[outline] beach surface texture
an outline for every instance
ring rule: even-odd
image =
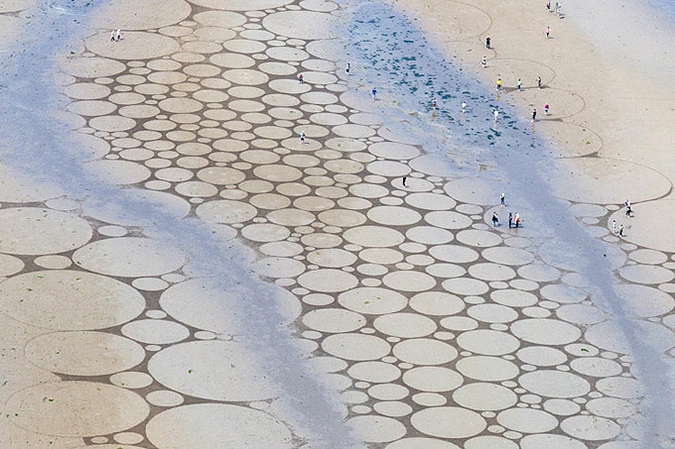
[[[410,449],[647,449],[675,447],[673,348],[675,344],[675,251],[672,144],[675,140],[675,66],[671,65],[673,29],[652,10],[630,1],[609,5],[575,0],[549,6],[544,1],[353,0],[5,0],[0,3],[3,60],[0,87],[0,448],[114,449],[335,448]]]

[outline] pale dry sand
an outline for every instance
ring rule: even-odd
[[[396,6],[415,18],[417,23],[431,34],[450,59],[465,69],[471,70],[491,88],[501,77],[506,91],[499,100],[518,106],[524,120],[529,120],[533,107],[538,113],[534,131],[550,139],[555,144],[554,156],[564,158],[587,156],[602,158],[605,162],[581,160],[561,162],[561,166],[575,173],[565,190],[593,182],[596,194],[562,197],[583,202],[614,203],[620,206],[626,198],[636,202],[665,197],[671,198],[670,185],[675,178],[675,160],[671,154],[675,135],[674,120],[675,78],[670,64],[673,30],[634,2],[620,2],[613,5],[575,1],[564,2],[565,19],[561,19],[546,10],[544,1],[529,2],[517,1],[496,2],[476,0],[457,2],[422,0],[413,2],[393,1]],[[648,238],[652,247],[672,248],[671,235],[653,232],[646,227],[638,230],[641,244]],[[657,209],[659,213],[650,212],[648,222],[670,222],[673,217],[669,203],[662,203]],[[485,49],[485,38],[490,35],[493,49]],[[515,91],[519,77],[523,82],[523,92]],[[487,55],[488,65],[484,70],[479,62]],[[543,89],[536,89],[537,76],[542,78]],[[544,116],[544,106],[550,104],[551,114]],[[548,26],[552,31],[548,40],[544,33]],[[631,162],[630,166],[623,166],[620,161]],[[641,174],[640,167],[649,169]]]

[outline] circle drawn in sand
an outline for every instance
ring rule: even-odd
[[[628,219],[625,215],[623,210],[618,210],[609,217],[608,224],[615,220],[619,223],[623,223],[626,226],[624,239],[639,246],[650,248],[661,251],[671,252],[675,252],[675,236],[672,232],[669,221],[663,218],[668,217],[675,212],[675,200],[660,200],[648,202],[632,206],[635,212],[634,217]],[[627,198],[636,201],[635,197],[627,196],[621,197],[612,202],[619,203]],[[649,183],[644,183],[646,188],[651,182],[651,179],[657,180],[648,176],[641,179],[650,179]]]
[[[122,60],[135,60],[155,58],[174,53],[179,49],[179,44],[175,39],[158,34],[143,32],[127,32],[123,34],[123,41],[115,43],[110,42],[109,32],[102,32],[91,37],[85,40],[85,44],[87,48],[94,53],[107,58]]]
[[[140,30],[155,29],[174,24],[183,20],[192,12],[189,4],[182,0],[146,0],[140,3],[133,0],[118,0],[95,12],[91,20],[95,21],[97,28],[121,28],[125,30]],[[122,41],[109,44],[121,46],[127,44],[125,31],[122,36]]]
[[[104,435],[126,430],[142,422],[149,415],[149,406],[140,396],[128,390],[101,383],[73,381],[40,384],[22,390],[10,397],[5,407],[12,423],[27,430],[48,435],[82,437]],[[111,414],[116,419],[110,419]]]
[[[127,370],[141,363],[145,357],[145,351],[139,344],[129,339],[105,332],[76,331],[74,332],[59,332],[43,334],[31,340],[26,344],[25,351],[26,357],[35,365],[46,370],[63,374],[79,376],[99,376]]]
[[[166,449],[181,449],[191,447],[198,447],[202,449],[222,449],[224,440],[232,447],[249,447],[255,449],[263,449],[273,447],[281,449],[294,447],[291,432],[282,422],[263,412],[244,407],[226,404],[193,404],[175,408],[162,412],[149,421],[146,428],[148,439],[153,445]],[[193,430],[185,433],[185,427]]]
[[[0,252],[19,255],[40,255],[60,253],[81,247],[89,241],[92,235],[92,229],[85,220],[67,213],[53,210],[36,208],[10,208],[0,210],[0,225],[3,230],[0,240]]]
[[[94,274],[78,271],[62,270],[64,271],[40,271],[18,275],[3,282],[0,286],[0,308],[4,313],[21,322],[44,328],[63,330],[89,330],[106,328],[127,322],[139,315],[145,309],[145,300],[141,294],[131,287],[114,279]]]
[[[161,275],[179,269],[185,262],[185,256],[175,249],[157,241],[144,238],[123,237],[97,241],[90,244],[76,251],[73,256],[73,260],[80,266],[85,269],[103,274],[126,277],[140,277]]]
[[[222,401],[244,401],[263,400],[274,396],[274,391],[267,377],[257,374],[257,368],[241,343],[214,340],[183,343],[171,346],[155,354],[148,362],[148,370],[158,382],[177,392],[199,398]]]
[[[292,38],[296,38],[309,40],[322,39],[329,39],[333,37],[333,31],[335,28],[335,17],[329,14],[306,11],[284,11],[267,16],[263,21],[263,25],[266,29],[275,34]]]
[[[627,198],[634,202],[639,202],[660,197],[668,193],[671,188],[671,182],[658,172],[646,167],[628,162],[601,158],[576,158],[555,161],[556,170],[550,173],[554,194],[561,198],[575,202],[605,204],[620,203]],[[650,183],[645,183],[644,179],[649,179]]]

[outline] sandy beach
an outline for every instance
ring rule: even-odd
[[[619,45],[631,32],[618,10],[606,13],[607,28],[588,28],[590,19],[604,13],[575,1],[564,3],[564,20],[546,10],[544,2],[426,1],[361,4],[313,0],[120,0],[106,5],[41,5],[15,0],[0,7],[0,16],[38,43],[23,49],[21,31],[1,76],[0,235],[1,447],[84,449],[272,448],[615,449],[673,447],[675,436],[671,417],[675,238],[668,226],[675,209],[671,196],[674,161],[669,156],[672,84],[648,75],[656,69],[642,53],[649,33],[638,33],[626,49]],[[40,38],[45,26],[75,39],[64,43]],[[645,29],[656,22],[637,8],[630,13]],[[625,199],[631,199],[635,217],[624,215]],[[509,213],[523,217],[517,227],[508,222]]]

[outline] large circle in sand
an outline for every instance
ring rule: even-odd
[[[4,409],[12,423],[22,428],[46,435],[78,437],[84,437],[111,434],[131,428],[142,422],[149,414],[149,405],[137,394],[129,390],[101,383],[76,381],[66,381],[40,384],[21,390],[8,399]]]
[[[86,244],[92,236],[92,229],[85,220],[67,213],[53,210],[37,208],[10,208],[0,210],[0,227],[3,231],[0,235],[0,252],[18,255],[36,255],[55,254],[76,249]]]
[[[333,37],[332,29],[335,29],[335,17],[329,14],[307,11],[284,11],[267,16],[263,21],[263,26],[269,31],[278,35],[289,37],[309,40],[320,39],[329,39]]]
[[[62,193],[53,186],[38,182],[27,176],[21,176],[16,172],[0,164],[0,201],[11,203],[21,203],[42,201],[60,196]]]
[[[97,28],[112,29],[121,28],[125,30],[140,30],[155,29],[178,23],[188,17],[191,12],[191,6],[183,0],[145,0],[141,2],[134,0],[118,0],[107,3],[106,7],[98,9],[92,18]],[[121,41],[115,45],[123,45],[127,42]],[[122,38],[126,37],[124,32]]]
[[[129,369],[141,363],[145,357],[145,352],[142,346],[130,339],[105,332],[77,331],[55,332],[40,335],[26,343],[25,352],[27,359],[37,366],[52,372],[80,376],[95,376],[111,374]]]
[[[200,329],[220,333],[224,332],[230,334],[239,333],[242,321],[247,320],[247,315],[239,312],[249,299],[244,294],[236,289],[225,290],[223,286],[214,281],[202,279],[192,279],[172,286],[163,293],[160,298],[160,307],[175,319],[181,322]],[[284,320],[284,325],[293,321],[301,314],[301,305],[296,296],[284,289],[278,288],[273,290],[276,294],[268,298],[271,306],[277,308]],[[255,312],[248,306],[248,313]]]
[[[444,26],[445,39],[449,41],[462,41],[477,37],[482,33],[486,32],[492,25],[492,21],[489,15],[484,11],[478,7],[460,2],[451,1],[448,7],[452,12],[444,16],[444,20],[448,20]]]
[[[499,182],[493,179],[474,177],[467,177],[454,180],[447,183],[443,186],[444,191],[453,198],[460,201],[472,204],[485,205],[493,205],[498,204],[500,194],[503,190]]]
[[[247,11],[271,9],[281,7],[291,2],[291,0],[229,0],[225,2],[221,0],[190,0],[191,3],[212,9],[236,11]]]
[[[73,256],[73,260],[82,268],[103,274],[126,277],[138,277],[162,275],[180,268],[185,262],[185,257],[182,253],[166,244],[146,238],[125,237],[102,240],[94,242],[76,251]]]
[[[180,449],[196,447],[203,449],[221,449],[226,441],[228,447],[244,447],[255,449],[277,448],[281,449],[294,447],[291,431],[282,422],[263,412],[240,406],[225,404],[192,404],[171,409],[163,412],[151,419],[146,428],[148,440],[157,447],[163,449]]]
[[[274,395],[274,390],[267,377],[259,374],[254,363],[242,344],[229,341],[196,341],[172,345],[154,355],[148,362],[148,372],[161,384],[177,392],[198,398],[221,401],[249,401],[269,399]]]
[[[628,162],[611,159],[599,158],[573,158],[555,161],[556,170],[552,170],[550,174],[554,195],[564,199],[576,202],[606,204],[621,203],[627,198],[635,202],[643,201],[657,198],[668,193],[672,186],[668,179],[656,171],[646,167]]]
[[[39,271],[18,275],[6,280],[0,284],[0,310],[18,321],[39,327],[60,330],[84,330],[103,329],[127,322],[139,315],[145,308],[145,298],[137,291],[128,285],[111,278],[80,271],[62,270],[60,271]]]
[[[158,34],[143,32],[128,32],[123,34],[123,38],[121,42],[114,43],[110,42],[110,37],[107,31],[89,37],[85,42],[87,49],[96,54],[102,56],[120,60],[138,60],[156,58],[177,52],[180,47],[179,43],[173,38]]]
[[[635,213],[632,218],[625,217],[623,209],[617,211],[608,219],[609,223],[615,220],[619,223],[624,223],[626,228],[624,239],[639,246],[670,252],[675,252],[675,234],[670,226],[675,218],[675,200],[659,200],[633,206]],[[629,195],[625,198],[631,198]]]

